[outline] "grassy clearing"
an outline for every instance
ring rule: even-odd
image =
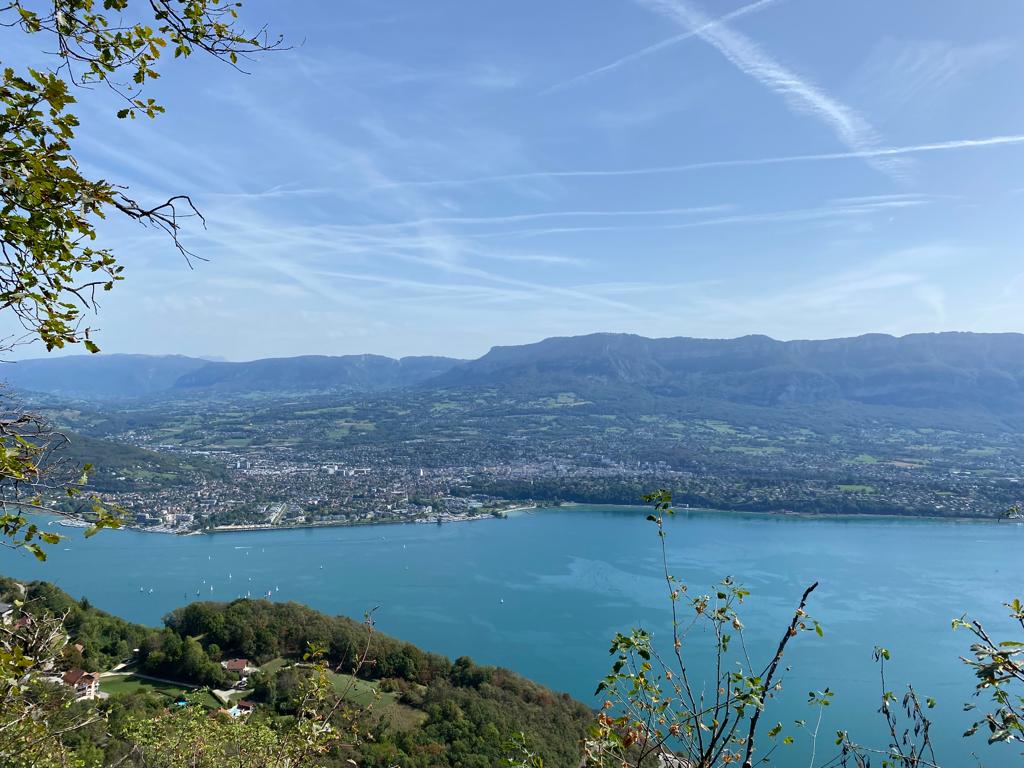
[[[729,446],[726,450],[736,453],[740,453],[746,455],[757,456],[776,455],[784,452],[784,449],[776,446]]]
[[[870,454],[862,453],[857,456],[848,460],[849,463],[870,465],[873,464],[877,464],[879,460]]]
[[[431,405],[431,412],[435,414],[460,410],[460,404],[453,401],[441,401]]]
[[[873,486],[861,484],[840,484],[836,486],[838,490],[845,493],[872,493],[876,490]]]
[[[353,414],[356,410],[355,406],[332,406],[326,407],[302,410],[298,410],[293,413],[297,417],[319,417],[340,414]]]
[[[232,448],[249,447],[251,444],[251,438],[227,438],[210,447],[227,448]]]
[[[537,403],[540,407],[549,408],[567,408],[590,404],[590,402],[579,398],[573,393],[560,393],[555,397],[549,397],[540,399]]]
[[[334,691],[356,705],[364,707],[372,707],[372,711],[379,719],[388,721],[396,730],[410,730],[423,724],[426,718],[426,713],[399,703],[397,694],[386,692],[380,692],[376,683],[333,672],[330,675],[330,682]]]
[[[716,420],[702,420],[701,424],[707,428],[719,434],[738,435],[738,431],[728,423]]]
[[[997,448],[991,447],[987,447],[985,448],[972,448],[965,451],[965,454],[969,456],[980,457],[989,457],[998,455],[999,451]]]
[[[397,697],[390,693],[379,693],[377,685],[372,682],[354,678],[349,675],[330,672],[330,682],[333,690],[353,703],[363,706],[376,702],[381,708],[397,702]]]
[[[260,671],[270,674],[274,674],[288,664],[286,660],[280,657],[277,657],[260,666]]]
[[[360,707],[369,707],[375,718],[388,722],[396,730],[411,730],[423,724],[427,717],[426,713],[401,703],[397,694],[388,692],[381,692],[376,682],[359,679],[346,674],[328,672],[328,677],[332,690],[346,700]],[[293,663],[278,656],[260,667],[261,671],[272,674]],[[231,693],[231,701],[236,701],[249,695],[250,691]]]
[[[184,684],[174,684],[142,678],[132,674],[100,678],[100,690],[111,695],[123,693],[153,693],[167,698],[172,701],[196,690]],[[202,705],[215,708],[221,705],[209,692],[204,690],[198,693],[198,700]]]

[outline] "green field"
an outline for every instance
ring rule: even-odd
[[[878,463],[878,459],[870,454],[863,453],[849,460],[849,463],[860,464],[874,464]]]
[[[184,684],[175,684],[142,678],[132,674],[103,677],[100,682],[100,690],[111,695],[123,693],[132,693],[145,692],[154,693],[175,700],[184,694],[190,693],[194,689]],[[220,703],[208,692],[204,690],[198,693],[198,701],[205,706],[212,707],[220,707]]]
[[[875,489],[873,486],[860,484],[841,484],[837,486],[838,490],[845,493],[873,493]]]
[[[399,730],[407,730],[421,725],[426,718],[425,713],[400,703],[396,694],[388,692],[380,692],[376,684],[372,682],[354,678],[349,675],[330,672],[330,680],[333,690],[358,706],[371,707],[377,717],[388,720],[393,727]]]
[[[363,706],[376,702],[379,708],[383,709],[397,702],[397,697],[390,693],[379,693],[376,685],[369,681],[353,678],[349,675],[329,672],[332,689],[340,695],[344,695],[346,699],[356,704]]]
[[[280,657],[278,657],[260,666],[260,670],[265,673],[274,674],[287,665],[287,661]]]
[[[360,707],[369,708],[376,717],[387,721],[397,730],[410,730],[422,724],[426,718],[426,713],[399,702],[397,693],[379,691],[377,683],[353,677],[349,675],[328,671],[329,684],[334,692]],[[273,674],[292,663],[280,657],[263,664],[260,668],[262,672]]]
[[[965,451],[965,454],[969,456],[980,457],[990,457],[998,455],[1000,452],[996,447],[985,447],[983,448],[971,448]]]
[[[716,420],[704,420],[699,423],[716,433],[723,435],[737,435],[738,431],[728,423]]]
[[[751,456],[765,456],[783,453],[785,449],[775,446],[730,446],[725,450],[735,453],[739,453]]]

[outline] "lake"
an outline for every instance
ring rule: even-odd
[[[500,520],[434,525],[397,525],[228,533],[186,537],[111,530],[84,541],[79,530],[60,528],[70,539],[55,547],[45,565],[11,550],[0,550],[0,572],[23,579],[45,579],[124,618],[155,625],[166,612],[192,599],[228,600],[249,594],[305,603],[323,611],[359,617],[374,608],[378,629],[433,651],[506,667],[593,704],[594,686],[609,669],[608,644],[614,634],[639,624],[664,637],[670,624],[656,531],[641,508],[574,507],[541,510]],[[803,633],[791,645],[784,692],[771,721],[815,720],[816,712],[806,706],[807,691],[830,687],[837,694],[823,721],[818,756],[831,745],[837,727],[879,744],[879,681],[871,650],[881,644],[892,650],[888,687],[899,692],[906,681],[939,701],[934,713],[940,761],[947,768],[977,765],[968,755],[973,749],[992,766],[1001,762],[981,737],[961,739],[970,719],[961,709],[973,692],[973,676],[956,658],[970,647],[967,633],[950,631],[950,619],[969,611],[1003,639],[1013,634],[1000,603],[1023,594],[1020,557],[1024,528],[1015,524],[883,518],[816,518],[687,511],[670,521],[668,544],[671,569],[697,593],[709,591],[720,578],[730,574],[752,591],[742,611],[753,658],[768,660],[805,586],[819,580],[808,610],[824,626],[824,637]],[[797,742],[776,765],[806,764],[807,733],[794,732]],[[690,666],[696,670],[709,657],[698,654]]]

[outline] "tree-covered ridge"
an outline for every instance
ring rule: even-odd
[[[79,652],[73,644],[65,653],[66,663],[68,667],[79,667],[87,671],[105,670],[130,657],[133,652],[153,630],[127,621],[95,608],[86,599],[76,600],[59,588],[47,582],[38,581],[22,584],[0,575],[0,600],[9,604],[24,602],[24,610],[34,615],[48,614],[63,617],[63,623],[74,644],[83,647]]]
[[[316,765],[341,765],[353,758],[362,766],[495,766],[509,754],[508,743],[522,734],[552,767],[577,765],[581,741],[594,715],[586,706],[504,669],[477,665],[467,657],[452,660],[374,631],[371,624],[339,616],[329,616],[298,604],[243,599],[229,603],[197,602],[169,613],[161,630],[130,623],[74,599],[55,586],[41,581],[23,585],[0,577],[0,600],[23,601],[27,613],[63,616],[70,637],[61,662],[62,667],[102,671],[128,659],[139,674],[213,688],[228,688],[238,682],[239,674],[225,669],[221,662],[239,657],[261,670],[248,673],[248,697],[259,704],[252,716],[272,729],[288,727],[301,708],[304,692],[317,667],[309,663],[310,648],[319,648],[335,695],[360,705],[359,719],[368,737],[357,746],[327,757]],[[136,691],[114,693],[99,706],[111,728],[93,724],[69,741],[78,753],[98,755],[103,765],[130,752],[128,724],[161,708],[161,697]]]
[[[888,416],[892,409],[935,409],[956,413],[979,410],[995,418],[1019,418],[1024,411],[1024,376],[1019,361],[1024,351],[1024,334],[949,333],[917,334],[897,337],[874,333],[853,338],[806,341],[778,341],[762,335],[732,339],[648,338],[634,335],[598,333],[493,349],[478,359],[466,361],[437,357],[408,357],[397,360],[370,354],[337,357],[306,356],[237,362],[212,362],[173,356],[120,355],[29,360],[8,367],[11,384],[27,390],[100,399],[148,396],[158,400],[223,393],[250,394],[338,392],[370,392],[388,389],[485,391],[494,387],[521,400],[569,391],[599,403],[627,399],[642,403],[660,399],[679,404],[703,400],[725,405],[764,407],[859,405]]]

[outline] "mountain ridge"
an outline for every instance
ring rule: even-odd
[[[409,356],[397,359],[376,355],[321,356],[311,355],[238,362],[215,361],[178,355],[100,354],[39,358],[9,363],[0,368],[0,381],[5,381],[14,390],[88,399],[115,399],[188,394],[264,391],[374,391],[409,386],[439,374],[464,361],[436,356]]]
[[[877,334],[842,339],[779,341],[761,335],[722,340],[682,337],[653,339],[625,334],[593,334],[581,337],[556,337],[517,347],[496,347],[482,357],[453,369],[428,383],[431,387],[502,386],[551,391],[568,386],[616,387],[671,397],[708,397],[763,406],[847,399],[860,402],[907,406],[955,407],[967,404],[1009,405],[1024,410],[1024,334],[915,334],[899,337]]]
[[[376,355],[308,356],[264,359],[240,363],[214,362],[180,356],[153,357],[142,355],[51,358],[10,364],[2,370],[15,389],[110,398],[196,396],[215,393],[378,392],[392,390],[499,388],[530,397],[568,391],[599,397],[699,398],[761,406],[814,404],[846,400],[868,405],[941,408],[981,408],[1024,413],[1024,334],[948,332],[897,336],[873,334],[835,339],[779,341],[760,334],[720,340],[683,337],[649,338],[633,334],[601,333],[544,339],[533,344],[496,346],[475,361],[417,355],[398,359]]]

